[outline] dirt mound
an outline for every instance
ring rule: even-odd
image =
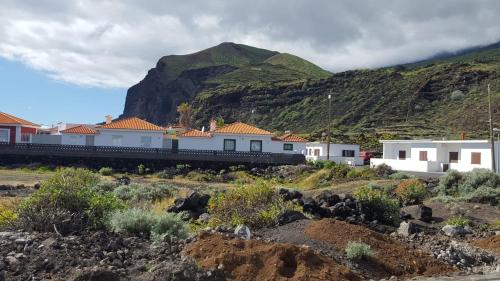
[[[360,241],[369,244],[374,251],[374,257],[369,261],[359,264],[369,275],[384,278],[392,276],[405,277],[409,277],[419,275],[429,276],[438,274],[442,275],[454,269],[430,256],[420,250],[413,248],[391,238],[357,225],[331,219],[324,219],[320,221],[312,221],[305,230],[305,234],[312,238],[328,242],[340,251],[344,251],[349,241]]]
[[[187,245],[185,253],[193,257],[204,269],[222,268],[227,274],[228,280],[298,280],[328,280],[332,281],[343,280],[361,280],[355,275],[350,270],[331,259],[317,254],[311,250],[293,245],[274,243],[268,243],[258,240],[243,240],[235,238],[229,238],[218,234],[202,233],[194,243]]]
[[[500,255],[500,234],[498,235],[492,236],[488,238],[480,239],[472,242],[472,246],[473,245],[486,250]]]

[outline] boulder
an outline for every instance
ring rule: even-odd
[[[432,221],[432,208],[426,206],[422,204],[421,205],[417,205],[411,206],[405,209],[405,213],[413,218],[424,222],[428,222]]]
[[[449,225],[445,225],[441,230],[444,234],[451,237],[460,236],[461,236],[472,233],[470,231],[460,226]]]
[[[287,201],[291,201],[296,199],[300,199],[304,196],[299,191],[287,189],[285,188],[280,188],[278,192],[283,198],[283,200]]]
[[[209,223],[208,222],[210,219],[210,214],[206,213],[202,213],[198,218],[198,221],[203,224]]]
[[[325,191],[315,197],[314,199],[318,202],[318,205],[324,205],[325,207],[329,207],[334,205],[341,201],[339,195],[335,194],[334,194],[330,191]]]
[[[401,223],[398,229],[397,228],[397,233],[400,235],[407,237],[417,232],[416,226],[414,223],[410,222],[401,222]]]
[[[252,235],[250,229],[245,225],[238,225],[235,230],[234,233],[234,234],[239,236],[245,239],[250,239]]]
[[[295,221],[304,219],[308,219],[304,214],[298,211],[288,210],[281,214],[278,218],[278,224],[280,225],[284,225]]]

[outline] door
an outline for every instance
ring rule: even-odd
[[[88,146],[94,146],[95,142],[95,136],[93,135],[87,135],[85,138],[85,145]]]
[[[172,139],[172,149],[173,151],[177,151],[179,148],[179,143],[178,139]]]
[[[9,143],[10,135],[10,130],[8,129],[0,129],[0,143]]]

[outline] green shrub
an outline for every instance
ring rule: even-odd
[[[345,164],[341,163],[343,164],[336,164],[332,167],[330,172],[330,176],[335,179],[343,179],[347,178],[348,173],[355,169],[349,166],[350,165]]]
[[[352,168],[354,169],[349,170],[346,175],[347,178],[352,179],[361,177],[361,172],[356,169]]]
[[[334,167],[335,166],[335,162],[328,160],[315,160],[317,161],[312,161],[307,164],[309,164],[313,166],[317,169],[330,169]]]
[[[12,223],[16,220],[17,220],[18,216],[14,211],[14,210],[1,206],[0,207],[0,227],[11,224]]]
[[[118,233],[125,233],[143,237],[150,237],[157,241],[161,240],[166,235],[172,235],[182,239],[187,238],[187,229],[185,224],[177,214],[169,213],[164,212],[160,214],[137,208],[131,208],[133,209],[121,210],[115,212],[110,215],[108,224],[110,229],[111,230]]]
[[[220,193],[210,199],[207,211],[211,214],[210,225],[214,226],[219,225],[227,225],[236,226],[240,224],[244,224],[256,228],[268,226],[274,226],[277,222],[279,215],[287,210],[298,210],[299,208],[291,202],[285,202],[279,194],[266,182],[260,181],[252,185],[239,187],[231,189],[224,193]]]
[[[346,252],[346,256],[349,260],[356,261],[357,261],[370,258],[373,254],[373,252],[370,245],[366,244],[367,243],[349,241],[347,246],[345,250]]]
[[[452,170],[449,171],[444,175],[439,178],[439,183],[435,190],[439,196],[433,200],[435,201],[441,200],[456,201],[485,202],[489,202],[493,204],[497,204],[500,197],[500,176],[492,171],[487,169],[475,169],[469,172],[462,173]]]
[[[401,202],[407,205],[423,203],[422,202],[427,192],[427,190],[425,186],[420,180],[416,179],[408,179],[402,181],[395,190],[396,195]]]
[[[377,165],[374,169],[375,172],[377,176],[382,177],[387,177],[394,173],[394,171],[391,167],[384,163],[383,164]]]
[[[358,188],[354,194],[355,198],[360,202],[363,209],[366,214],[368,214],[368,219],[376,219],[384,223],[394,225],[398,225],[400,220],[399,216],[400,214],[400,209],[398,200],[393,199],[389,198],[387,194],[383,190],[372,188],[368,186],[363,186]]]
[[[368,168],[365,167],[365,168],[360,169],[359,172],[360,177],[364,178],[365,179],[369,179],[378,177],[374,169]]]
[[[128,185],[122,185],[115,188],[113,192],[117,198],[126,201],[139,202],[144,201],[148,201],[150,202],[173,196],[175,191],[177,190],[177,187],[171,185],[159,184],[146,185],[140,184],[132,184]]]
[[[103,176],[111,176],[113,173],[113,169],[109,167],[103,167],[99,170],[99,174],[101,174]]]
[[[398,172],[394,173],[390,175],[389,176],[390,179],[399,180],[407,179],[411,178],[411,176],[404,172]]]
[[[163,179],[172,179],[177,174],[177,170],[174,168],[167,168],[161,171],[156,174],[157,177]]]
[[[62,231],[78,231],[86,227],[95,228],[99,228],[103,226],[107,214],[115,210],[125,208],[125,204],[120,200],[108,192],[102,193],[96,192],[92,187],[99,183],[99,176],[88,170],[80,169],[66,168],[58,171],[51,177],[42,183],[41,188],[35,192],[28,198],[21,203],[19,209],[19,220],[24,228],[42,231],[51,231],[55,228],[59,228]]]
[[[139,166],[138,164],[137,171],[139,175],[144,175],[146,172],[146,168],[144,164],[140,164]]]
[[[462,217],[451,217],[444,221],[444,224],[447,225],[451,225],[455,226],[464,227],[470,225],[470,220],[466,218]]]
[[[214,181],[216,177],[215,174],[207,173],[208,172],[194,171],[190,171],[186,176],[186,178],[193,181],[206,182],[212,182]]]
[[[92,190],[99,193],[103,193],[110,192],[114,191],[115,188],[119,186],[115,183],[111,182],[101,182],[96,185],[91,187]]]

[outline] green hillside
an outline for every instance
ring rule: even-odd
[[[276,65],[280,65],[292,70],[308,74],[309,75],[322,78],[326,78],[332,75],[330,72],[326,71],[314,64],[299,57],[286,53],[281,53],[273,56],[264,61],[266,63]]]

